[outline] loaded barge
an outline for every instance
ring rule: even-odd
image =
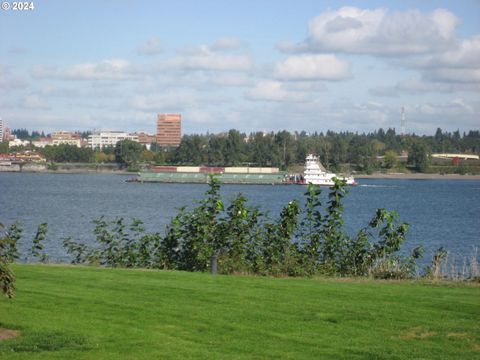
[[[307,157],[304,172],[303,174],[289,174],[285,172],[281,172],[278,168],[264,167],[215,167],[203,166],[199,167],[193,166],[154,166],[147,172],[140,172],[137,178],[131,181],[144,183],[149,182],[172,183],[207,183],[211,174],[217,175],[221,183],[228,184],[263,184],[268,185],[309,184],[309,183],[322,186],[332,186],[334,183],[333,178],[337,177],[345,181],[347,185],[357,185],[352,176],[348,177],[327,172],[323,167],[316,156],[309,154]]]
[[[169,166],[156,166],[151,168],[149,172],[140,172],[135,180],[142,183],[147,182],[174,183],[207,183],[210,174],[215,174],[222,183],[227,184],[256,184],[277,185],[290,183],[288,176],[285,172],[280,172],[278,168],[256,167],[219,167]]]

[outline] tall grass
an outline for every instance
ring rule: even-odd
[[[452,253],[448,253],[440,264],[431,267],[430,277],[435,280],[446,280],[463,281],[467,280],[474,281],[480,281],[479,252],[478,248],[475,247],[470,255],[460,255]]]

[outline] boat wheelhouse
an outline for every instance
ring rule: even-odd
[[[310,154],[306,156],[306,161],[304,171],[304,184],[311,184],[323,186],[330,186],[334,185],[333,178],[337,178],[345,181],[349,185],[356,185],[355,179],[351,176],[346,177],[342,175],[338,175],[334,173],[329,173],[323,166],[320,162],[317,156]]]

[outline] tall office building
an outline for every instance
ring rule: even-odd
[[[159,114],[157,118],[157,135],[156,139],[159,146],[164,147],[179,147],[181,140],[181,114]]]

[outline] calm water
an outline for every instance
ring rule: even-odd
[[[143,220],[148,230],[163,232],[166,225],[180,206],[192,204],[194,199],[200,199],[207,188],[206,185],[180,184],[146,184],[126,183],[127,176],[108,174],[66,174],[0,173],[0,222],[7,225],[19,219],[23,223],[24,235],[20,248],[25,252],[30,246],[38,224],[46,222],[50,225],[46,243],[47,252],[57,261],[66,261],[67,257],[61,246],[61,239],[68,236],[88,242],[93,238],[92,219],[105,215],[111,218],[120,216],[127,218],[137,217]],[[345,217],[347,229],[352,232],[366,225],[378,207],[397,211],[403,220],[411,224],[407,240],[407,248],[422,244],[427,250],[427,254],[442,245],[454,254],[470,255],[475,247],[480,247],[480,181],[424,180],[387,180],[359,179],[360,186],[352,188],[345,202]],[[239,192],[244,193],[251,203],[269,211],[272,217],[277,215],[282,207],[292,199],[302,199],[304,190],[303,186],[224,185],[221,192],[227,199]]]

